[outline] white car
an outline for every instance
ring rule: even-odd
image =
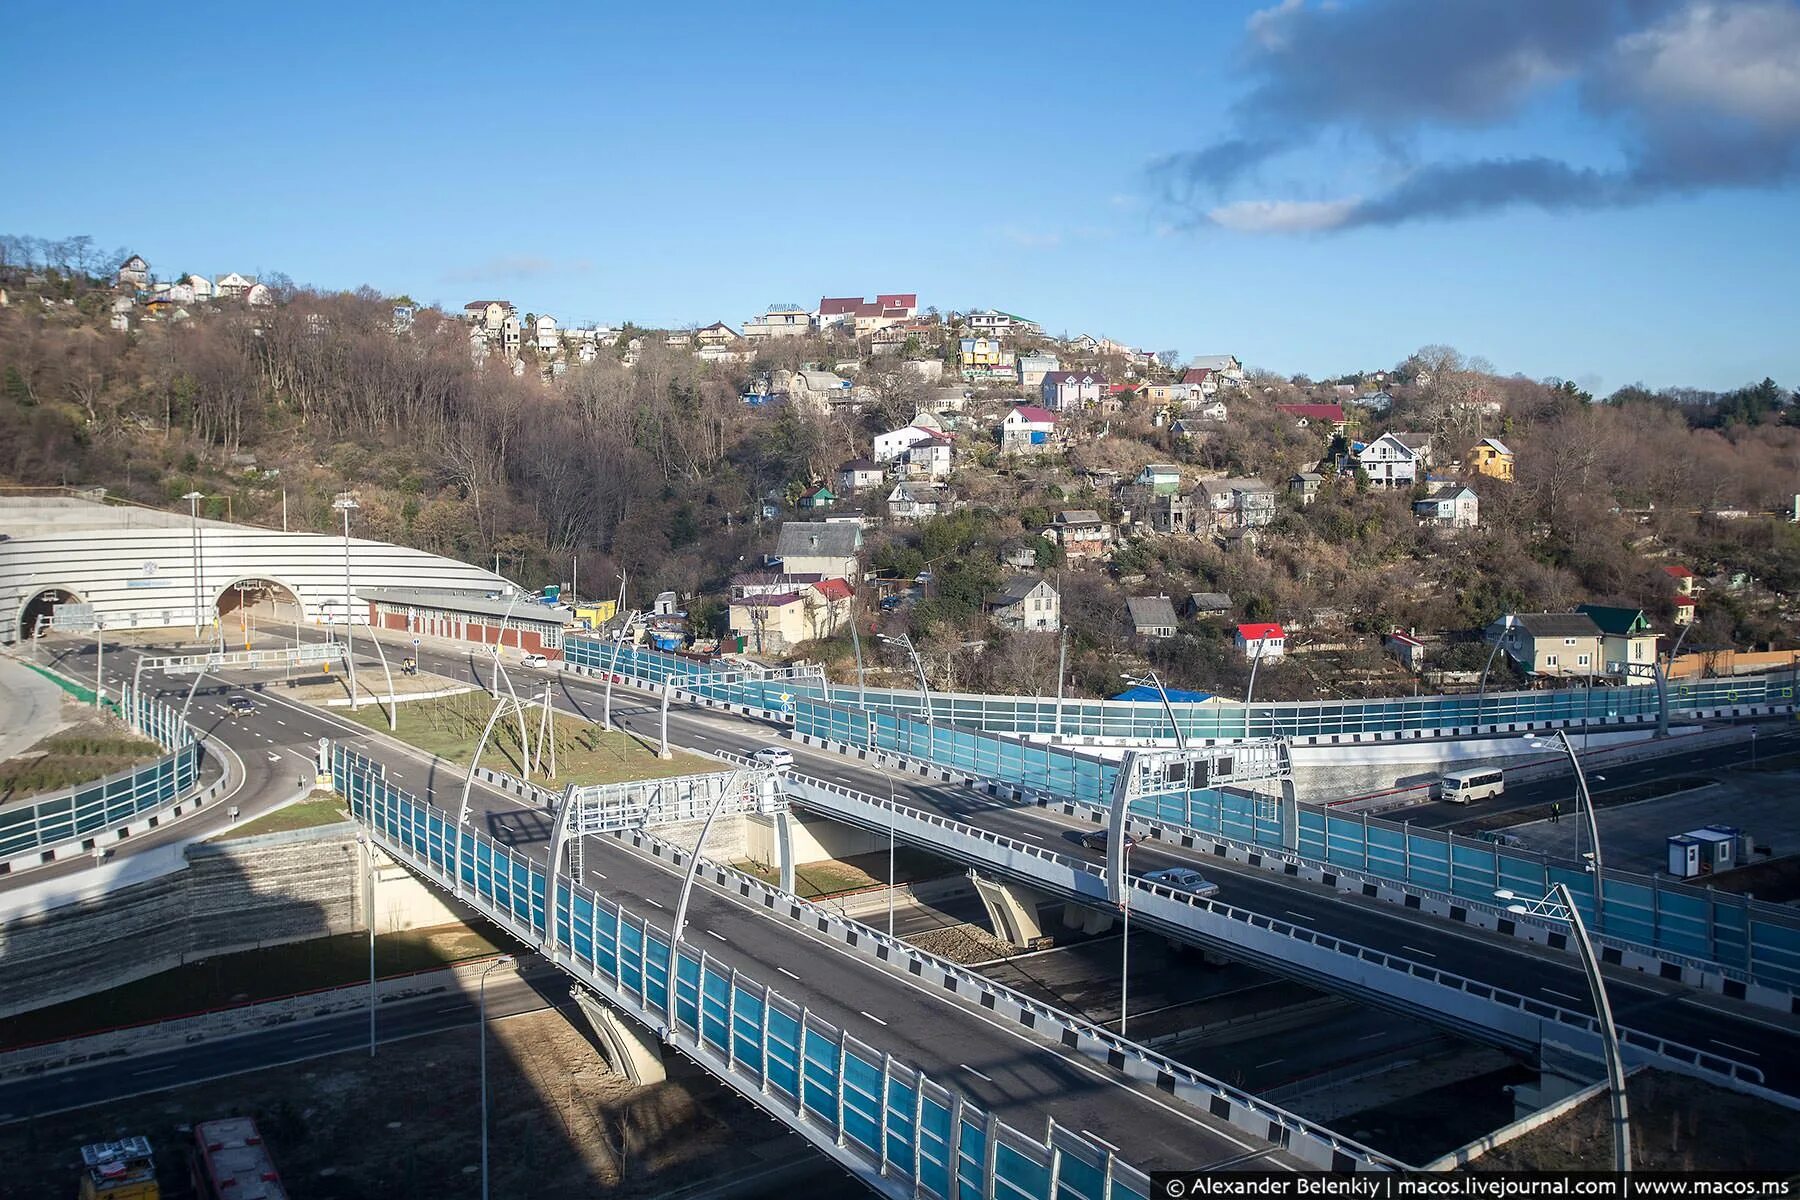
[[[1174,867],[1145,873],[1141,878],[1174,890],[1186,892],[1205,899],[1215,898],[1220,892],[1218,885],[1206,879],[1199,871],[1190,868]]]
[[[794,757],[791,751],[785,748],[774,746],[767,746],[757,750],[749,757],[760,766],[779,768],[792,766],[794,762]]]
[[[522,665],[527,668],[540,669],[547,668],[549,664],[547,657],[541,654],[527,654],[522,661]]]

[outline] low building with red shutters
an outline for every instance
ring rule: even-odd
[[[368,605],[369,624],[380,630],[490,645],[561,659],[564,634],[575,619],[570,609],[546,605],[524,594],[514,600],[500,591],[417,588],[359,588],[356,595]]]

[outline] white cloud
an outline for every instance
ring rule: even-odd
[[[1644,105],[1668,110],[1697,106],[1778,129],[1800,127],[1800,6],[1778,3],[1695,4],[1655,26],[1619,39],[1607,74],[1614,90],[1636,97]]]
[[[444,282],[457,283],[475,283],[491,281],[532,279],[557,274],[587,273],[593,269],[593,262],[585,258],[562,260],[533,255],[514,254],[497,256],[447,273],[441,277]]]
[[[1358,205],[1354,198],[1329,201],[1286,201],[1274,200],[1240,201],[1208,210],[1207,217],[1214,224],[1238,232],[1261,233],[1291,233],[1333,229],[1345,223]]]
[[[1284,48],[1288,40],[1288,27],[1303,8],[1304,0],[1281,0],[1274,7],[1254,11],[1246,21],[1247,32],[1251,39],[1267,50],[1276,51]]]

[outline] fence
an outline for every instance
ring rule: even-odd
[[[156,760],[53,795],[33,798],[0,809],[0,863],[13,864],[13,860],[34,854],[54,857],[57,850],[69,843],[91,838],[150,814],[183,798],[197,786],[200,777],[201,747],[173,709],[149,697],[135,695],[123,688],[119,707],[129,722],[172,750]]]
[[[1624,687],[1340,701],[1283,702],[1253,705],[1176,703],[1172,706],[1187,738],[1197,741],[1274,737],[1297,739],[1382,738],[1554,725],[1643,723],[1658,716],[1657,688],[1649,684]],[[928,702],[935,726],[959,726],[997,733],[1134,740],[1173,739],[1168,717],[1160,702],[1120,701],[932,693]],[[1668,689],[1670,713],[1692,715],[1793,709],[1797,672],[1790,670],[1759,677],[1671,682]],[[570,662],[656,685],[673,676],[741,671],[735,664],[705,662],[651,650],[571,637],[565,651]],[[711,698],[781,710],[780,696],[827,698],[824,684],[796,677],[773,689],[763,682],[720,682]],[[917,691],[839,685],[832,689],[840,703],[854,698],[856,709],[923,717],[927,704]],[[698,692],[705,686],[698,678],[683,687]]]
[[[1003,1197],[1007,1200],[1148,1200],[1148,1178],[1084,1136],[1052,1126],[1041,1138],[1020,1132],[919,1072],[823,1021],[777,991],[712,961],[703,949],[684,943],[672,952],[669,935],[584,886],[560,877],[551,896],[544,865],[505,847],[387,783],[380,765],[335,746],[331,758],[335,785],[380,846],[540,950],[630,1018],[663,1034],[666,1041],[795,1130],[871,1187],[889,1196]]]

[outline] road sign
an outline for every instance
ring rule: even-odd
[[[97,620],[93,605],[82,603],[59,603],[53,608],[50,620],[50,629],[65,632],[93,632],[97,627]]]
[[[411,643],[413,647],[418,648],[421,644],[421,640],[416,637],[412,639]]]

